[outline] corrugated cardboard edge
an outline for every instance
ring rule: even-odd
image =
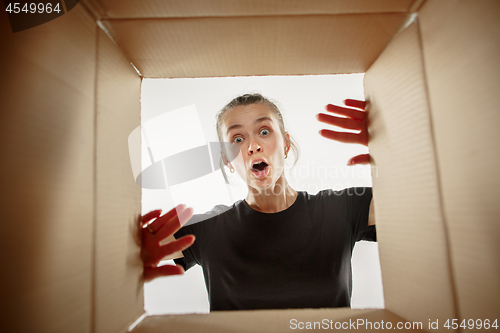
[[[117,332],[124,331],[139,317],[143,314],[143,267],[140,255],[140,240],[138,218],[141,212],[141,188],[136,185],[131,168],[127,137],[140,123],[140,91],[141,79],[123,54],[102,30],[97,31],[97,74],[96,97],[96,173],[95,264],[95,273],[94,333]]]
[[[413,23],[395,37],[365,75],[365,93],[368,102],[370,145],[373,176],[375,210],[386,308],[405,318],[421,321],[446,320],[455,316],[454,295],[442,204],[440,200],[440,192],[429,107],[425,74],[417,24]]]
[[[252,0],[248,1],[214,0],[210,1],[200,0],[172,0],[168,1],[156,0],[141,1],[125,0],[118,1],[112,0],[83,0],[95,7],[99,14],[99,18],[122,19],[140,19],[209,17],[213,18],[253,16],[307,15],[328,14],[338,15],[347,14],[407,13],[420,0],[375,0],[312,0],[306,1],[298,0],[276,1],[266,1]]]
[[[137,333],[161,332],[178,333],[192,332],[227,333],[284,332],[308,330],[322,331],[335,330],[340,331],[357,329],[361,331],[379,331],[383,328],[387,328],[390,322],[391,329],[396,329],[398,324],[407,327],[404,331],[424,331],[427,327],[427,322],[417,323],[409,322],[388,310],[378,309],[354,310],[347,308],[336,308],[334,309],[300,309],[278,310],[230,311],[217,311],[204,315],[151,316],[144,319],[132,332]],[[356,322],[361,325],[356,327]]]
[[[498,110],[498,97],[500,90],[500,68],[498,61],[500,57],[500,1],[469,1],[429,1],[421,8],[420,17],[424,59],[429,89],[429,96],[440,176],[444,211],[450,240],[450,247],[460,320],[496,320],[500,311],[500,246],[498,239],[500,232],[499,216],[500,178],[495,167],[500,163],[499,137],[500,117]]]

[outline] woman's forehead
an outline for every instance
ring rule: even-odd
[[[223,122],[224,132],[228,132],[228,129],[232,128],[236,125],[246,126],[254,124],[258,120],[269,120],[274,123],[276,123],[276,118],[273,112],[269,108],[268,106],[261,104],[252,104],[248,105],[241,105],[234,108],[228,111],[223,118]]]

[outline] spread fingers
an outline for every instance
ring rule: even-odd
[[[343,118],[329,115],[325,114],[318,114],[316,117],[318,121],[339,127],[347,129],[358,130],[362,130],[364,124],[360,121],[349,118]]]
[[[359,134],[343,132],[339,132],[328,130],[320,130],[320,135],[326,138],[345,143],[362,143],[361,139]]]
[[[143,228],[144,227],[148,224],[148,222],[155,218],[158,218],[161,214],[162,210],[160,209],[149,212],[140,218],[139,220]]]
[[[184,250],[191,246],[194,242],[195,240],[195,236],[193,235],[186,235],[174,241],[169,243],[165,245],[161,246],[161,250],[162,258],[164,258],[173,254],[176,252],[179,252]]]
[[[355,110],[350,108],[346,108],[331,104],[329,104],[324,108],[329,112],[330,112],[348,117],[353,119],[362,120],[365,118],[365,111]]]
[[[359,108],[365,110],[366,108],[366,102],[364,101],[352,99],[346,99],[345,101],[344,99],[344,104],[347,106]]]
[[[175,215],[169,220],[161,226],[159,230],[156,231],[155,235],[160,241],[172,235],[180,229],[193,215],[193,208],[186,208]]]
[[[164,225],[173,219],[174,219],[186,209],[186,206],[181,204],[172,209],[168,212],[165,214],[161,216],[159,216],[145,228],[144,227],[144,231],[149,233],[150,234],[156,234],[162,227]],[[155,211],[154,211],[150,213],[157,212]]]

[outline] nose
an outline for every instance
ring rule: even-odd
[[[262,152],[262,148],[257,142],[253,141],[251,141],[248,150],[248,154],[250,155],[256,152]]]

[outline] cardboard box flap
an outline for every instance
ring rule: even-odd
[[[227,333],[284,332],[308,330],[345,330],[376,331],[384,329],[397,329],[398,325],[406,332],[419,331],[426,327],[427,323],[417,323],[409,322],[387,310],[376,309],[360,310],[353,310],[349,308],[337,308],[335,309],[305,309],[275,310],[233,311],[218,311],[205,315],[191,315],[157,316],[146,317],[132,332],[137,333],[162,332],[175,333],[202,332]],[[383,321],[384,325],[380,326]]]
[[[137,20],[111,20],[102,22],[104,26],[144,77],[155,77],[159,78],[270,75],[326,74],[365,72],[382,51],[407,18],[407,13],[395,14],[333,15],[220,18],[163,19]]]
[[[500,312],[500,244],[498,240],[500,233],[499,215],[500,179],[497,172],[500,161],[500,151],[498,145],[500,141],[500,113],[498,109],[498,97],[500,90],[500,2],[495,0],[485,1],[430,1],[423,6],[420,17],[424,55],[429,90],[430,103],[438,157],[439,175],[447,226],[449,234],[460,319],[497,319]]]
[[[96,119],[96,179],[95,260],[94,333],[123,332],[143,313],[143,282],[142,278],[143,266],[140,257],[140,237],[138,233],[138,218],[141,212],[141,189],[135,183],[131,169],[127,141],[127,137],[140,123],[140,89],[141,79],[120,50],[103,32],[99,31],[97,36],[98,40],[97,59]]]
[[[298,0],[277,1],[261,0],[242,1],[224,0],[213,1],[195,0],[172,0],[168,1],[158,0],[142,1],[124,0],[86,0],[82,2],[98,9],[100,19],[160,18],[201,17],[231,17],[254,16],[289,15],[359,14],[374,13],[408,13],[415,9],[415,4],[421,2],[420,0],[380,0],[376,1],[370,0],[310,0],[306,1]]]
[[[97,24],[80,5],[69,14],[25,31],[13,33],[5,11],[0,12],[0,68],[3,83],[0,92],[0,153],[2,160],[0,168],[2,227],[0,234],[0,266],[2,270],[0,281],[2,286],[0,331],[5,332],[91,332],[93,223],[94,209],[94,158],[95,37]]]
[[[365,75],[365,91],[369,115],[370,153],[372,157],[372,172],[375,209],[382,275],[384,284],[385,308],[403,317],[415,321],[433,321],[437,319],[441,322],[455,317],[454,301],[446,233],[440,196],[435,152],[418,26],[415,22],[396,36]]]

